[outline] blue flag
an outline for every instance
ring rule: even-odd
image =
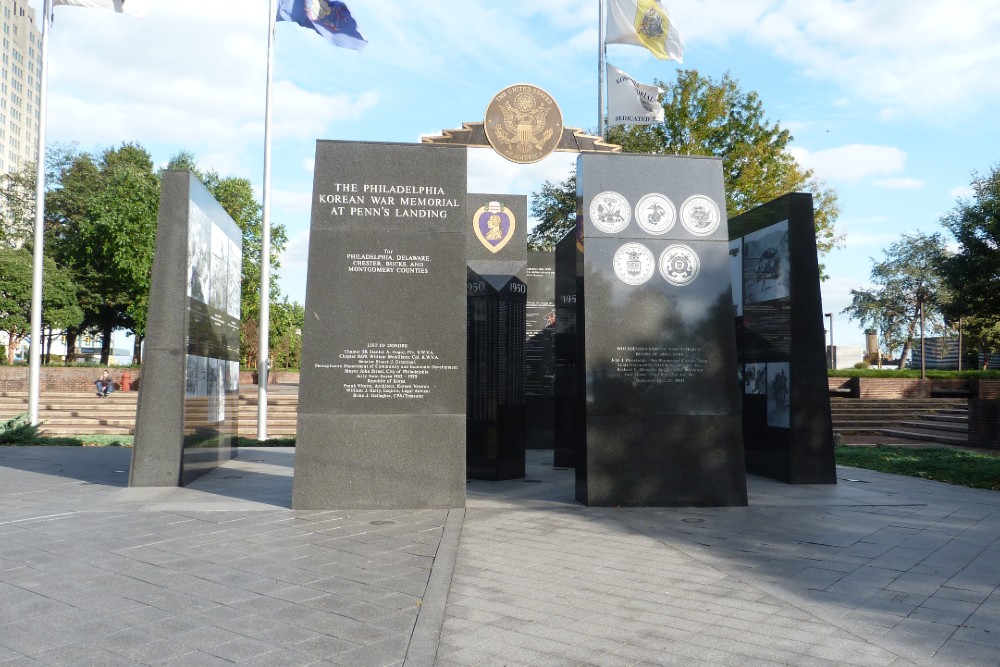
[[[290,21],[314,30],[330,43],[340,47],[360,50],[368,43],[358,32],[357,25],[345,3],[338,0],[279,0],[277,15],[277,21]]]

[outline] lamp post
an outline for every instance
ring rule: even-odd
[[[825,317],[829,318],[830,348],[829,355],[829,368],[836,369],[836,360],[834,347],[833,326],[833,313],[824,313]]]

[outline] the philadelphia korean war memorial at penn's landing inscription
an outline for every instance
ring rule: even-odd
[[[466,263],[466,151],[462,148],[423,145],[320,141],[317,145],[305,310],[304,338],[293,505],[296,509],[369,508],[461,508],[465,503]]]

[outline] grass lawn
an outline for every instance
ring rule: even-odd
[[[918,477],[981,489],[1000,490],[1000,457],[974,452],[944,448],[913,448],[884,445],[878,445],[873,447],[857,446],[837,446],[835,452],[837,464],[896,474]]]

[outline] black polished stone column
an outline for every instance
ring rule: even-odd
[[[577,498],[591,506],[740,506],[747,502],[742,444],[740,403],[736,360],[722,162],[714,158],[584,154],[579,158],[577,176],[584,241],[581,291],[577,298],[577,324],[582,351],[577,354],[584,366],[586,460],[577,462]]]
[[[528,250],[527,285],[525,371],[525,401],[527,434],[526,449],[552,449],[554,445],[554,401],[555,363],[553,341],[556,325],[555,284],[555,251],[532,251]]]
[[[747,471],[791,483],[836,483],[836,477],[825,351],[825,335],[811,194],[788,194],[730,220],[730,227],[734,301],[743,404],[743,432]]]
[[[463,507],[465,502],[466,292],[467,165],[465,149],[430,145],[321,141],[317,143],[306,297],[296,459],[292,504],[295,509],[371,508],[379,509]]]
[[[556,245],[556,280],[555,284],[556,328],[553,337],[553,347],[555,374],[554,391],[554,466],[572,468],[577,466],[578,458],[585,461],[585,407],[583,403],[584,374],[582,362],[578,357],[581,347],[578,343],[578,313],[579,277],[582,267],[582,245],[575,229],[562,238]]]
[[[238,424],[240,301],[243,233],[194,175],[186,171],[164,171],[163,176],[149,301],[148,330],[144,351],[144,371],[138,398],[135,439],[129,482],[130,486],[176,486],[193,480],[235,457]]]
[[[527,198],[521,195],[471,194],[468,198],[469,224],[467,231],[467,406],[466,458],[467,477],[471,479],[498,480],[524,477],[525,427],[525,366],[526,241]]]

